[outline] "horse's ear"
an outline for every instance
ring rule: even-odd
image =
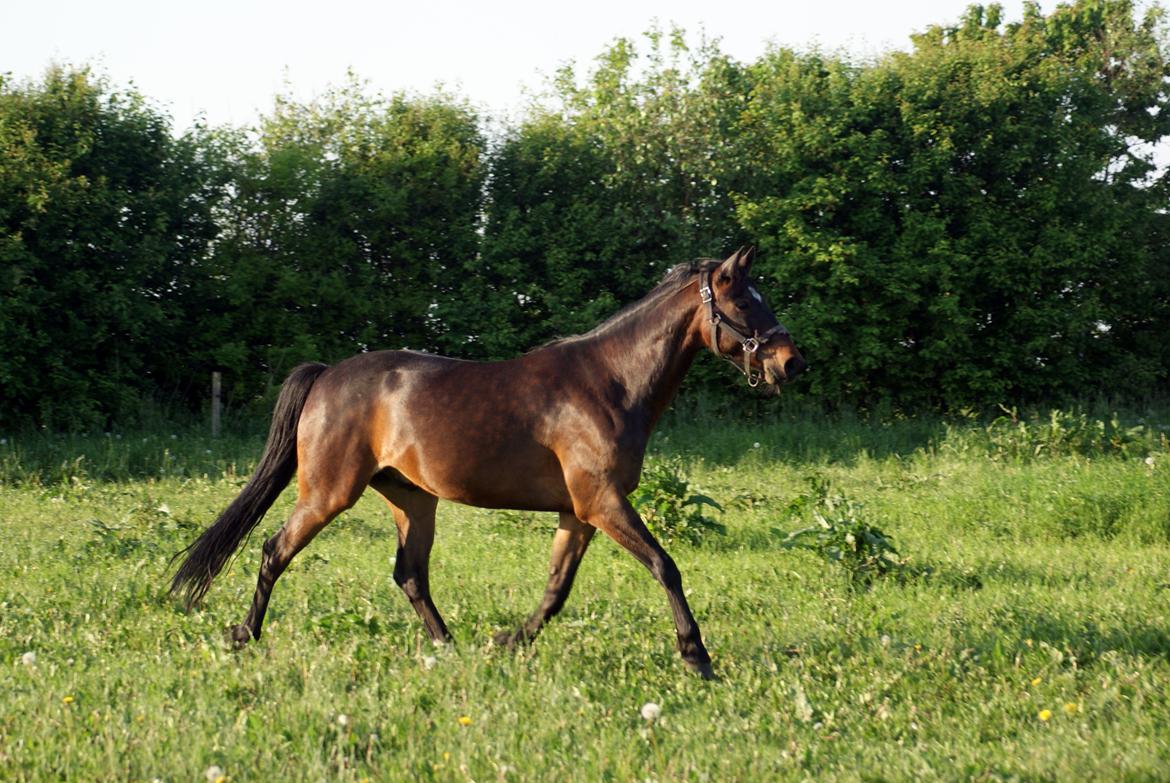
[[[723,282],[741,281],[748,276],[755,253],[755,246],[743,246],[721,264],[719,270],[719,279]]]
[[[737,266],[745,276],[750,272],[751,266],[754,260],[756,249],[754,245],[742,246],[737,252],[735,257]]]

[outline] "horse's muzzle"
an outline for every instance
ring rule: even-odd
[[[765,381],[769,384],[777,387],[792,380],[807,368],[807,363],[799,353],[794,350],[786,357],[776,357],[776,361],[765,361],[764,366]]]

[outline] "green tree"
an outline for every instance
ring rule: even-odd
[[[726,156],[727,134],[747,93],[742,68],[707,43],[692,52],[678,30],[668,35],[652,30],[643,56],[629,40],[620,39],[608,48],[582,81],[571,66],[560,71],[545,102],[533,107],[527,119],[507,134],[492,155],[482,256],[468,284],[491,292],[477,300],[470,288],[464,298],[479,305],[462,313],[473,354],[491,357],[510,355],[549,338],[587,330],[622,305],[643,295],[669,265],[698,256],[717,255],[740,239],[728,193],[737,170]]]
[[[1138,142],[1156,142],[1170,131],[1165,88],[1170,66],[1159,8],[1139,20],[1126,0],[1083,0],[1044,16],[1030,4],[1021,22],[1004,25],[999,7],[972,7],[957,26],[932,28],[915,38],[915,50],[860,67],[824,57],[774,50],[753,67],[754,88],[741,142],[759,177],[736,197],[740,223],[761,241],[766,269],[793,291],[792,324],[817,369],[807,381],[818,398],[868,404],[884,400],[903,407],[989,405],[997,401],[1118,392],[1150,392],[1166,375],[1166,282],[1170,274],[1164,240],[1166,176],[1156,177]]]
[[[53,66],[40,82],[23,84],[0,78],[0,381],[0,428],[44,425],[71,429],[106,425],[111,418],[133,418],[142,399],[154,395],[162,380],[157,372],[174,360],[166,355],[173,339],[174,292],[186,269],[197,263],[214,231],[203,182],[189,139],[173,139],[167,118],[134,91],[117,91],[87,70]]]
[[[354,81],[308,104],[280,98],[273,113],[264,119],[256,142],[242,132],[218,131],[215,140],[234,187],[219,216],[222,230],[200,292],[193,300],[202,313],[191,316],[205,325],[195,350],[202,370],[223,369],[233,398],[245,402],[279,384],[292,365],[309,360],[335,361],[362,350],[407,347],[434,351],[444,345],[447,326],[437,313],[459,287],[464,270],[476,257],[483,184],[482,153],[484,142],[473,110],[445,95],[421,98],[371,96],[361,83]]]

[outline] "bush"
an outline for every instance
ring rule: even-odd
[[[949,427],[944,444],[954,451],[986,450],[989,457],[997,461],[1024,461],[1042,457],[1079,455],[1088,457],[1103,456],[1139,457],[1170,448],[1167,436],[1144,424],[1126,425],[1116,413],[1106,419],[1091,417],[1084,412],[1053,409],[1045,414],[1023,414],[1015,407],[1008,408],[1001,405],[1002,414],[981,430],[960,431]]]
[[[689,483],[683,475],[681,460],[671,459],[659,462],[651,462],[644,468],[639,487],[630,496],[630,501],[639,512],[650,531],[663,543],[683,542],[694,545],[699,543],[703,536],[711,532],[722,533],[725,527],[703,514],[704,506],[723,512],[722,506],[708,496],[691,492]]]

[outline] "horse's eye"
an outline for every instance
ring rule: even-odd
[[[751,303],[750,299],[746,297],[742,297],[734,300],[734,305],[741,310],[745,310],[749,308]]]

